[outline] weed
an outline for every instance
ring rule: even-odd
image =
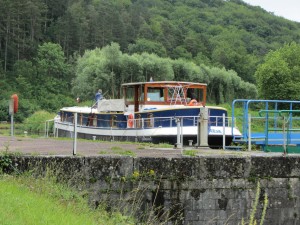
[[[40,154],[37,152],[33,152],[29,154],[32,156],[38,156]]]
[[[173,148],[174,146],[168,143],[160,143],[153,146],[156,148]]]
[[[294,196],[291,183],[290,184],[290,179],[287,184],[287,187],[286,187],[288,191],[288,199],[291,200],[295,199],[297,197],[295,196]]]
[[[3,212],[0,216],[1,221],[11,220],[11,224],[21,224],[25,221],[29,224],[72,224],[76,225],[83,224],[124,224],[129,225],[134,224],[134,218],[122,215],[120,212],[113,212],[109,213],[102,207],[97,208],[97,210],[92,210],[89,206],[84,193],[75,192],[75,191],[61,184],[53,182],[53,178],[49,179],[47,177],[35,179],[31,176],[22,175],[17,177],[11,176],[1,176],[0,181],[2,192],[0,192],[1,204],[0,206]],[[13,214],[13,217],[6,217]]]
[[[120,155],[131,156],[133,157],[137,155],[133,152],[129,150],[125,151],[122,151],[118,152]]]
[[[114,146],[110,148],[112,149],[110,150],[117,151],[124,150],[120,147],[118,146]]]
[[[118,146],[114,146],[110,148],[112,149],[111,150],[115,153],[120,155],[131,156],[135,156],[136,154],[132,151],[128,150],[124,150],[124,149]]]
[[[6,172],[4,173],[8,172],[8,171],[10,168],[12,164],[12,160],[9,154],[4,153],[1,157],[0,160],[0,168],[1,172]]]
[[[108,152],[103,150],[101,151],[99,151],[98,154],[108,154]]]
[[[197,155],[198,151],[196,150],[184,150],[183,153],[183,155],[195,157]]]
[[[257,177],[248,177],[248,181],[252,183],[255,183],[259,181],[259,178]]]
[[[249,223],[245,223],[244,218],[242,218],[241,224],[244,225],[248,224],[249,225],[254,225],[258,224],[257,219],[256,221],[255,216],[257,209],[259,201],[260,193],[261,192],[260,183],[261,182],[257,181],[257,185],[256,192],[255,200],[252,208],[249,220]],[[266,214],[268,203],[268,197],[266,192],[265,191],[263,203],[263,208],[259,225],[263,225]]]
[[[4,146],[5,149],[2,153],[1,151],[0,160],[0,172],[3,173],[13,172],[16,171],[15,167],[13,166],[12,155],[14,155],[14,154],[9,152],[9,143],[6,143]]]

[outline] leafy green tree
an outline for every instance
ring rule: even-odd
[[[244,81],[239,77],[235,71],[231,70],[227,70],[224,68],[220,69],[215,67],[211,68],[206,66],[200,66],[200,72],[193,75],[191,79],[196,82],[200,82],[207,83],[207,98],[209,103],[213,103],[220,104],[227,102],[227,103],[231,103],[235,99],[240,98],[244,98],[255,99],[257,96],[257,90],[255,85]]]
[[[235,98],[256,98],[257,94],[255,85],[245,82],[239,77],[235,71],[217,68],[215,67],[211,68],[203,65],[199,66],[192,62],[183,59],[173,60],[166,58],[161,58],[154,54],[142,53],[141,55],[137,54],[130,55],[121,53],[118,45],[113,43],[101,49],[96,49],[91,51],[87,51],[83,56],[78,59],[78,65],[76,71],[76,77],[73,83],[73,94],[78,96],[83,100],[93,99],[95,91],[100,88],[107,92],[113,87],[116,95],[122,83],[127,82],[149,81],[151,76],[155,81],[174,80],[189,81],[207,83],[208,87],[208,98],[209,102],[218,104],[226,102],[230,102]]]
[[[15,80],[17,88],[19,95],[20,98],[24,98],[29,99],[33,97],[34,96],[35,88],[36,88],[34,80],[36,77],[36,72],[37,74],[36,68],[32,63],[31,61],[22,60],[15,62],[13,73],[17,76]]]
[[[171,63],[170,63],[169,59],[160,58],[156,55],[152,54],[144,53],[141,56],[141,63],[143,68],[143,72],[145,81],[149,81],[151,76],[154,80],[158,81],[169,80],[173,80],[174,76]]]
[[[266,57],[264,63],[259,66],[255,74],[257,79],[257,83],[260,97],[267,99],[292,100],[299,100],[300,96],[300,58],[299,54],[300,50],[300,45],[293,42],[293,43],[284,45],[283,47],[275,51],[270,52]]]
[[[70,65],[69,65],[60,45],[51,43],[45,43],[39,47],[35,61],[37,72],[33,80],[34,90],[34,98],[40,101],[42,109],[51,110],[49,111],[58,110],[62,106],[64,99],[71,95],[70,92],[71,88],[70,84],[71,76],[70,72],[71,70]],[[60,96],[61,101],[58,101],[58,96]]]
[[[160,43],[145,39],[138,39],[135,44],[130,44],[128,47],[128,51],[130,54],[137,53],[141,54],[145,52],[149,53],[153,53],[156,54],[161,57],[165,57],[167,56],[167,52],[164,46]]]
[[[176,59],[180,58],[185,59],[191,60],[192,58],[192,54],[188,51],[187,50],[184,46],[177,46],[172,52],[170,55],[171,55],[171,58]]]
[[[122,59],[121,81],[121,83],[133,82],[138,81],[142,81],[144,80],[142,66],[140,60],[140,55],[136,54],[131,55],[123,54]]]
[[[106,46],[102,49],[103,55],[105,59],[105,68],[110,78],[110,83],[108,91],[112,98],[115,98],[116,95],[120,97],[120,92],[118,91],[121,85],[121,79],[122,81],[121,74],[121,67],[122,53],[120,50],[120,45],[116,43],[111,43],[111,45]]]
[[[203,72],[200,67],[195,64],[195,63],[181,59],[177,59],[179,60],[175,60],[171,61],[173,70],[174,72],[174,80],[180,80],[187,81],[200,82],[207,83],[208,79],[209,79],[207,76],[205,77]]]
[[[35,59],[40,73],[44,76],[57,78],[61,79],[64,78],[68,78],[68,66],[66,62],[66,58],[62,49],[60,45],[58,44],[51,43],[49,42],[39,46],[37,56]]]
[[[104,91],[109,85],[109,74],[104,70],[105,60],[103,53],[98,47],[94,50],[90,51],[86,51],[84,55],[78,58],[77,64],[75,72],[76,76],[72,84],[72,92],[73,96],[79,97],[83,100],[89,100],[94,99],[94,95],[97,89],[102,88]]]
[[[101,49],[98,48],[94,50],[90,51],[86,51],[84,55],[78,59],[76,71],[76,77],[73,82],[73,86],[72,90],[73,94],[79,97],[83,100],[87,100],[92,99],[96,91],[101,88],[106,95],[107,98],[111,97],[113,98],[118,95],[119,91],[120,83],[122,80],[121,76],[122,54],[120,50],[120,46],[115,43],[111,43],[111,45],[106,46]]]
[[[0,43],[1,41],[0,50],[0,61],[4,60],[3,61],[3,65],[4,71],[10,71],[15,62],[15,61],[23,59],[30,59],[33,55],[36,49],[37,44],[36,44],[39,40],[43,40],[43,32],[42,28],[46,21],[45,13],[47,12],[47,7],[43,0],[16,0],[14,1],[0,0]]]

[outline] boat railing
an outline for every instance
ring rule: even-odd
[[[161,117],[152,117],[152,116],[145,118],[136,118],[132,119],[129,126],[129,119],[123,120],[118,119],[117,116],[113,117],[109,119],[100,119],[95,117],[91,119],[82,115],[78,117],[78,121],[77,122],[78,126],[85,127],[94,127],[105,128],[109,127],[116,128],[142,128],[165,127],[176,127],[176,118],[181,118],[183,126],[197,126],[199,118],[198,116],[183,116]],[[223,116],[209,116],[208,123],[208,127],[215,126],[223,126]],[[74,120],[73,115],[62,121],[55,121],[58,123],[69,125],[73,124]],[[225,127],[232,127],[232,122],[231,117],[225,117]]]

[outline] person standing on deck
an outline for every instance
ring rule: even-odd
[[[97,93],[96,92],[95,97],[96,105],[98,105],[98,101],[103,99],[102,91],[100,88]]]

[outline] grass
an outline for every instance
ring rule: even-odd
[[[198,151],[196,150],[184,150],[183,153],[183,155],[195,157],[197,155]]]
[[[120,147],[118,146],[115,146],[111,147],[111,150],[114,151],[120,151],[124,150]]]
[[[168,143],[161,143],[157,144],[150,144],[150,147],[153,148],[174,148],[174,145],[172,145]]]
[[[0,123],[0,135],[5,135],[6,136],[10,135],[10,131],[11,133],[10,128],[10,124],[8,123],[2,124],[4,123]]]
[[[29,224],[42,225],[46,224],[67,225],[81,225],[104,224],[110,225],[115,224],[135,224],[133,219],[122,215],[116,212],[111,214],[108,213],[101,207],[96,210],[92,210],[88,205],[87,200],[77,193],[61,185],[45,179],[35,179],[30,176],[23,176],[17,177],[6,175],[0,175],[0,220],[2,225],[21,225]]]
[[[103,150],[102,150],[97,153],[99,154],[108,154],[108,152]]]
[[[118,146],[114,146],[110,148],[112,149],[110,150],[114,151],[112,152],[120,155],[130,156],[134,157],[136,154],[133,152],[129,150],[125,150],[122,148]]]

